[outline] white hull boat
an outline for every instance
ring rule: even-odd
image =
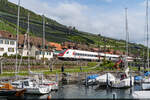
[[[54,81],[47,80],[43,80],[42,83],[42,85],[49,87],[51,90],[58,90],[58,83]]]
[[[96,76],[96,81],[100,83],[101,84],[107,85],[107,81],[112,82],[110,81],[115,81],[115,79],[116,79],[114,75],[110,73],[106,73],[106,74],[98,76],[97,78]]]
[[[28,80],[21,80],[10,83],[13,84],[11,85],[17,88],[27,89],[26,90],[25,94],[26,93],[31,94],[46,94],[50,92],[51,90],[51,88],[47,86],[41,85],[39,85],[39,84],[35,82],[30,80],[31,79],[26,79]]]
[[[150,90],[150,78],[146,78],[146,76],[142,81],[142,89],[145,90]]]
[[[42,87],[39,87],[35,88],[26,88],[26,92],[24,93],[31,94],[48,94],[50,92],[49,89],[49,88]]]
[[[150,91],[134,91],[132,95],[133,98],[136,99],[150,99]]]
[[[145,90],[150,90],[150,83],[142,83],[142,89]]]
[[[108,85],[113,88],[129,88],[133,86],[134,84],[134,77],[129,78],[131,77],[129,77],[122,80],[118,79],[117,79],[114,81],[109,82]]]

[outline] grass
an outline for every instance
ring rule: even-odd
[[[112,62],[106,61],[105,64],[103,62],[100,66],[96,67],[94,66],[98,63],[96,62],[90,62],[89,61],[88,66],[76,66],[72,68],[65,68],[64,71],[65,73],[69,73],[82,72],[96,72],[111,71],[118,71],[118,70],[114,68],[113,67],[114,63]],[[61,68],[57,69],[59,68],[55,69],[55,67],[51,73],[49,69],[50,68],[41,68],[39,69],[30,69],[34,72],[39,73],[43,72],[45,76],[46,75],[54,74],[58,73],[56,74],[61,74],[62,72],[61,73]],[[8,71],[4,70],[3,72],[5,72],[1,75],[0,76],[0,77],[9,76],[13,76],[15,75],[14,71]],[[26,70],[19,71],[21,72],[19,73],[18,74],[18,75],[25,76],[29,75],[28,72],[27,68]],[[130,65],[130,69],[133,71],[138,71],[138,68],[136,67],[131,67]],[[119,71],[123,71],[124,70],[119,70]]]

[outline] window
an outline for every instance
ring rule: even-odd
[[[8,52],[14,52],[14,48],[8,48]]]
[[[3,40],[0,40],[0,44],[3,44]]]
[[[4,48],[0,48],[0,51],[4,51]]]
[[[42,51],[40,51],[40,55],[42,55]]]
[[[10,41],[10,45],[14,45],[15,44],[14,41]]]
[[[69,50],[68,52],[65,54],[69,54]]]
[[[37,51],[36,50],[35,55],[39,55],[40,53],[41,52]]]
[[[24,85],[26,86],[30,86],[29,85],[28,81],[24,81]]]
[[[9,44],[9,40],[5,40],[5,44]]]

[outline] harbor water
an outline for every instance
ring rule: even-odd
[[[132,96],[132,92],[136,90],[140,90],[141,89],[139,85],[135,85],[134,87],[127,89],[119,89],[103,88],[99,87],[98,85],[94,86],[89,86],[87,87],[83,85],[75,84],[71,84],[67,85],[62,85],[60,86],[58,91],[54,91],[49,94],[43,95],[30,95],[24,94],[24,96],[18,97],[5,97],[1,96],[0,99],[1,100],[10,100],[14,99],[25,100],[41,100],[58,99],[130,99],[134,98]]]

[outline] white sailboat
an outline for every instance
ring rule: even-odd
[[[18,80],[11,83],[13,86],[20,89],[21,88],[22,89],[26,89],[25,93],[32,94],[46,94],[50,92],[51,90],[51,86],[46,86],[41,84],[40,86],[40,84],[37,80],[35,81],[31,80],[31,78],[29,78],[25,80]],[[29,54],[29,13],[28,15],[28,27],[27,31],[28,37],[27,35],[28,39],[28,47],[27,45],[28,49],[28,68],[29,74],[36,74],[34,73],[30,70],[30,68],[29,61],[30,63]]]
[[[146,17],[147,21],[146,19],[147,25],[146,24],[147,28],[146,26],[147,33],[147,67],[149,71],[149,40],[148,27],[148,0],[147,1],[146,13]],[[143,79],[142,82],[142,89],[146,90],[149,89],[150,89],[150,78],[148,74],[148,78],[146,75]]]
[[[127,61],[128,53],[128,48],[129,36],[128,29],[127,14],[127,8],[125,8],[126,21],[125,25],[126,23],[126,50],[125,65],[125,72],[124,76],[126,76],[122,79],[115,78],[115,81],[109,81],[108,84],[110,87],[115,88],[129,88],[133,86],[134,84],[134,77],[133,77],[130,75],[129,74],[128,59]]]
[[[51,89],[43,85],[37,85],[39,84],[35,81],[30,80],[32,79],[27,79],[25,80],[19,80],[11,83],[12,85],[13,86],[20,89],[23,89],[21,88],[26,89],[25,93],[30,94],[40,94],[38,95],[42,94],[46,94],[50,92],[51,90]]]
[[[132,95],[133,98],[136,99],[150,99],[150,90],[149,92],[150,86],[150,78],[146,78],[146,77],[141,81],[143,81],[142,84],[142,90],[138,91],[134,91]],[[148,69],[149,67],[149,54],[148,41],[148,0],[147,0],[146,7],[146,18],[147,26],[146,24],[147,28],[146,26],[147,30],[146,28],[147,32],[147,55]]]

